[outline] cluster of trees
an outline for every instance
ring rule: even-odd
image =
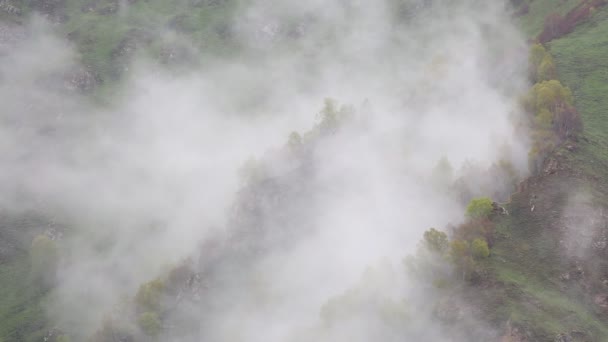
[[[171,305],[180,294],[194,273],[192,269],[190,260],[185,260],[170,269],[163,276],[141,285],[133,298],[121,301],[114,311],[105,317],[100,327],[91,338],[92,342],[135,341],[153,341],[160,340],[165,324],[166,317]]]
[[[440,272],[433,271],[429,272],[435,276],[439,275],[446,277],[445,269],[437,261],[450,262],[455,268],[456,274],[460,279],[475,282],[478,278],[478,272],[482,261],[490,256],[490,249],[493,238],[494,225],[490,218],[496,210],[492,200],[486,197],[473,199],[469,204],[466,211],[466,221],[457,227],[452,227],[451,240],[445,232],[432,228],[425,232],[422,245],[424,253],[428,253],[428,257],[435,259],[435,262],[424,261],[426,266],[434,268]]]
[[[546,156],[565,140],[573,137],[581,128],[580,116],[573,105],[573,98],[571,90],[556,79],[556,68],[552,57],[542,44],[536,44],[531,48],[530,61],[530,73],[532,80],[536,82],[523,100],[524,109],[529,113],[529,127],[531,127],[532,146],[529,154],[530,168],[532,172],[538,172]]]
[[[498,152],[502,158],[488,167],[486,167],[472,161],[465,161],[458,170],[454,170],[447,158],[442,157],[431,171],[430,176],[430,184],[437,190],[453,198],[463,204],[466,204],[473,199],[480,196],[489,196],[499,201],[507,201],[511,194],[513,193],[520,178],[520,173],[508,159],[510,153],[508,145],[503,147]]]

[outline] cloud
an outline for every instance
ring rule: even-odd
[[[366,268],[383,260],[399,266],[404,255],[412,253],[423,231],[431,226],[441,227],[461,219],[463,204],[430,186],[431,170],[443,156],[458,168],[469,159],[484,169],[504,157],[525,173],[527,146],[515,132],[513,118],[518,116],[515,96],[526,86],[525,69],[526,51],[524,42],[500,5],[465,1],[428,4],[350,1],[273,2],[260,0],[243,7],[234,17],[233,26],[243,51],[233,58],[218,60],[185,73],[173,73],[147,61],[135,61],[123,85],[124,92],[115,104],[104,107],[69,89],[58,88],[66,71],[77,65],[74,49],[54,35],[36,29],[1,58],[3,112],[0,127],[3,205],[17,210],[28,206],[59,217],[66,231],[64,260],[49,313],[67,332],[88,335],[122,295],[132,295],[140,284],[159,275],[167,264],[198,253],[200,242],[213,237],[230,243],[248,235],[261,248],[254,257],[240,255],[231,245],[225,246],[224,258],[212,267],[211,285],[203,291],[203,305],[183,305],[182,310],[201,324],[197,337],[214,340],[283,341],[296,331],[316,326],[324,303],[357,284]],[[291,163],[281,152],[291,131],[309,132],[326,96],[354,107],[353,117],[335,135],[307,140],[306,157]],[[238,169],[252,156],[274,172],[269,181],[249,186],[238,177]],[[382,284],[382,292],[407,297],[409,280],[400,274],[398,281]],[[370,333],[363,340],[400,333],[358,323],[357,327]],[[433,325],[430,313],[417,320],[418,327]],[[330,340],[350,339],[340,328]],[[505,145],[511,147],[507,156],[496,154]]]

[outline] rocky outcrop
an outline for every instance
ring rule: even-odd
[[[50,20],[56,22],[64,22],[68,19],[65,13],[66,0],[32,0],[30,5],[33,10],[37,11],[42,14]]]

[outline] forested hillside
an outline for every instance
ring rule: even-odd
[[[608,67],[608,2],[601,0],[563,0],[459,1],[419,0],[273,2],[265,0],[0,0],[0,319],[0,341],[463,341],[608,341]]]

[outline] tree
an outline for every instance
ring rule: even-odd
[[[491,213],[493,209],[493,202],[490,198],[484,197],[476,198],[471,200],[468,205],[466,210],[466,214],[467,218],[474,220],[478,219],[487,218]]]
[[[552,129],[553,124],[554,114],[550,111],[544,108],[542,108],[537,114],[535,118],[535,123],[538,129]]]
[[[161,299],[163,292],[165,288],[165,284],[159,279],[156,279],[140,286],[135,298],[135,302],[137,306],[139,312],[159,312],[161,305]]]
[[[434,228],[432,228],[424,233],[424,239],[426,247],[431,251],[441,254],[445,253],[448,249],[449,243],[447,235],[443,232],[439,231]]]
[[[156,312],[146,312],[141,314],[138,319],[138,323],[143,332],[148,336],[155,337],[159,335],[162,329],[161,320]]]
[[[338,129],[340,124],[346,120],[352,117],[355,111],[352,106],[343,105],[339,107],[333,99],[327,98],[324,103],[324,107],[322,109],[318,114],[318,119],[319,121],[316,127],[317,132],[322,135],[335,133]]]
[[[529,62],[531,67],[535,69],[538,68],[538,67],[545,57],[547,53],[547,52],[545,48],[542,44],[538,44],[538,43],[531,46],[529,56]]]
[[[432,171],[431,178],[434,185],[441,186],[446,186],[452,182],[453,178],[453,169],[448,159],[444,156],[439,160],[437,164]]]
[[[450,244],[450,255],[455,261],[459,259],[468,255],[469,248],[468,243],[467,241],[456,239],[457,240],[453,240]]]
[[[530,50],[529,58],[530,70],[531,78],[536,82],[542,81],[549,80],[556,78],[556,70],[555,65],[553,59],[551,55],[545,48],[542,44],[534,44]]]
[[[339,112],[336,103],[333,99],[326,98],[324,102],[324,106],[318,115],[320,121],[318,125],[321,133],[329,133],[333,132],[337,129],[338,125],[339,117]]]
[[[547,53],[537,68],[537,81],[542,81],[554,79],[556,76],[556,68],[553,59],[549,53]]]
[[[564,104],[572,105],[573,101],[572,91],[567,87],[563,86],[558,80],[550,80],[548,81],[543,81],[534,85],[531,91],[532,111],[535,113],[544,108],[554,113],[558,107]]]
[[[301,147],[302,143],[302,140],[301,135],[294,131],[289,135],[288,142],[288,146],[291,151],[296,151]]]
[[[462,240],[467,241],[471,241],[477,238],[482,238],[486,240],[490,245],[493,240],[494,230],[494,223],[487,217],[481,217],[483,218],[471,219],[466,221],[454,228],[454,234],[453,238]]]
[[[490,252],[488,245],[486,241],[478,238],[478,239],[473,240],[471,244],[471,253],[473,257],[477,260],[485,259],[489,256]]]
[[[450,242],[450,254],[452,261],[456,266],[457,270],[461,272],[462,276],[462,280],[465,280],[468,275],[473,271],[474,267],[474,262],[470,256],[470,252],[469,243],[466,241],[457,239]]]

